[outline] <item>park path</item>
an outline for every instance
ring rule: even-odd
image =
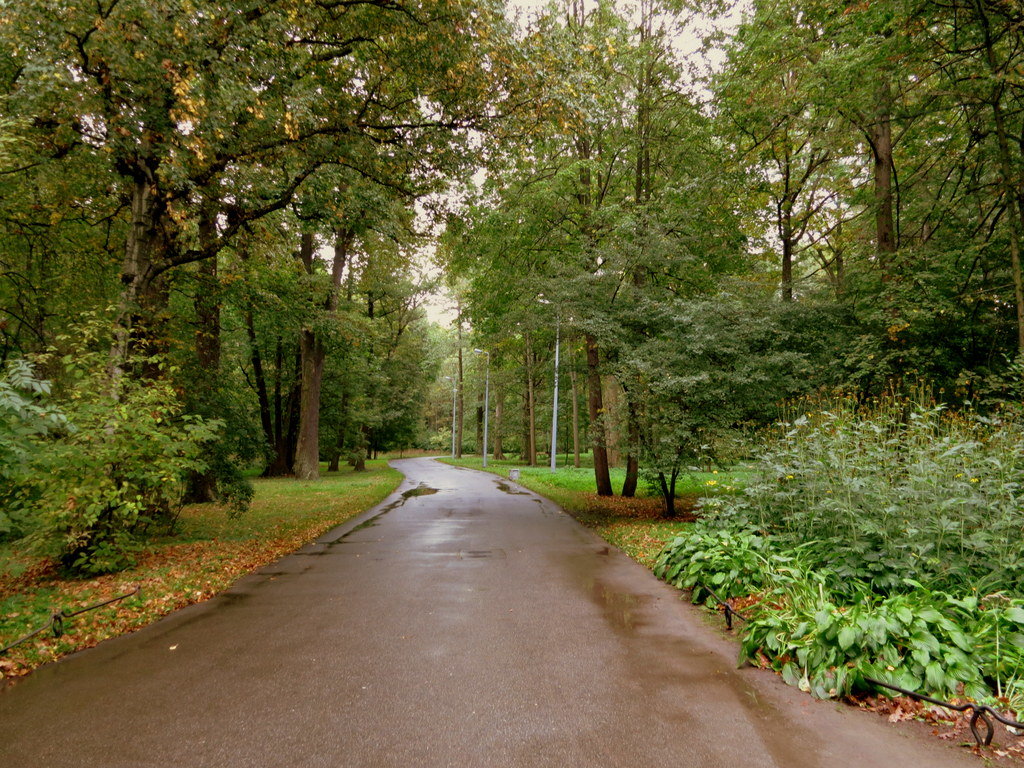
[[[874,715],[812,700],[763,671],[735,668],[736,645],[718,635],[676,592],[572,520],[553,504],[500,478],[421,458],[393,462],[407,477],[395,495],[375,509],[248,578],[213,600],[180,611],[150,627],[48,666],[0,692],[0,765],[9,768],[92,766],[96,768],[202,766],[219,768],[349,766],[594,766],[736,768],[979,766],[980,760],[914,731],[890,726]]]

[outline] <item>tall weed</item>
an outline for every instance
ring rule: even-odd
[[[721,526],[735,527],[749,525],[785,545],[802,544],[809,562],[835,573],[835,588],[864,581],[881,596],[904,590],[909,579],[937,589],[992,591],[1019,584],[1024,571],[1024,508],[1024,432],[1016,418],[987,419],[973,414],[950,414],[941,407],[886,400],[864,410],[851,401],[836,402],[830,409],[802,415],[787,424],[784,433],[762,453],[742,495],[708,500],[705,511]]]

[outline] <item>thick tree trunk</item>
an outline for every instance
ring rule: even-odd
[[[586,334],[586,342],[588,377],[588,406],[590,418],[595,478],[598,495],[605,496],[613,495],[610,477],[604,423],[604,412],[601,377],[599,367],[599,355],[596,340],[592,335]]]
[[[221,356],[220,327],[220,301],[216,291],[217,271],[217,259],[209,259],[202,263],[200,270],[204,284],[200,293],[195,300],[197,316],[196,347],[196,357],[200,370],[209,377],[209,383],[218,380]],[[206,285],[210,286],[207,291]]]
[[[879,90],[878,101],[878,110],[875,123],[870,127],[870,132],[873,155],[873,169],[875,208],[876,248],[883,271],[887,271],[891,265],[891,256],[897,251],[893,212],[893,193],[892,174],[893,164],[891,122],[891,111],[892,97],[890,84],[886,81]]]
[[[154,250],[158,239],[158,229],[157,224],[162,203],[150,174],[144,169],[139,169],[135,176],[131,199],[131,221],[126,240],[126,246],[121,271],[121,288],[118,306],[118,316],[115,323],[114,338],[109,358],[108,375],[112,395],[117,396],[120,378],[125,374],[124,367],[129,356],[132,335],[138,315],[140,294],[145,292],[146,285],[150,278]]]
[[[299,339],[301,362],[301,382],[298,432],[293,470],[295,477],[302,480],[314,480],[319,478],[319,411],[325,353],[321,340],[312,328],[307,327],[301,331]],[[314,239],[312,233],[303,233],[298,256],[307,274],[313,275]]]
[[[316,333],[310,329],[304,329],[300,335],[301,373],[301,383],[298,431],[293,473],[298,480],[315,480],[319,478],[319,414],[323,372],[325,359],[325,351],[321,342]]]
[[[218,287],[217,258],[210,258],[200,263],[198,270],[198,288],[194,301],[196,317],[195,351],[198,376],[188,397],[190,410],[205,416],[216,416],[210,410],[216,407],[218,390],[221,380],[219,369],[221,357],[220,322],[221,305]],[[206,503],[216,500],[216,478],[211,470],[192,472],[184,499],[186,503]],[[213,215],[203,217],[200,223],[200,236],[204,241],[214,237],[213,231],[215,223]]]
[[[299,479],[314,480],[319,478],[319,429],[320,405],[325,355],[325,351],[322,340],[313,328],[305,328],[300,335],[300,346],[302,369],[301,399],[298,436],[294,466],[294,474]],[[329,317],[337,310],[339,292],[353,234],[349,229],[340,229],[335,233],[334,254],[331,275],[331,285],[324,307]],[[314,240],[312,234],[303,234],[299,257],[308,275],[313,275]]]

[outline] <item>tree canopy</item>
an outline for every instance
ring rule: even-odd
[[[245,506],[245,468],[306,478],[388,448],[452,444],[537,461],[538,445],[590,446],[599,494],[612,494],[609,468],[622,463],[627,496],[644,477],[661,490],[671,512],[675,478],[690,465],[727,457],[735,435],[774,420],[787,397],[840,389],[860,398],[925,386],[940,400],[994,407],[1010,398],[1024,339],[1024,283],[1019,259],[1024,216],[1024,16],[1012,0],[902,0],[888,3],[758,0],[743,4],[557,0],[518,16],[499,2],[423,1],[30,0],[0,3],[0,358],[6,367],[1,455],[14,457],[0,494],[41,512],[5,522],[1,536],[36,535],[71,563],[116,563],[132,531],[172,520],[181,501],[220,498]],[[113,454],[134,440],[167,480],[168,491],[153,492],[151,477],[104,464],[89,505],[67,504],[98,470],[84,462],[63,481],[46,479],[33,451],[79,445],[90,436]],[[555,347],[569,382],[560,394],[565,434],[545,436],[539,413],[552,406]],[[423,307],[439,283],[457,304],[455,328],[432,326]],[[483,446],[484,386],[494,384],[492,445]],[[699,22],[714,29],[696,53],[680,44]]]

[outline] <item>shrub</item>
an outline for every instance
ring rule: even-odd
[[[751,530],[707,530],[697,529],[688,535],[676,537],[665,545],[657,559],[654,568],[654,574],[681,589],[693,589],[693,602],[701,602],[710,596],[705,588],[710,586],[721,599],[744,596],[760,591],[764,586],[769,557],[766,540]]]
[[[950,592],[976,588],[988,592],[1019,581],[1024,572],[1024,547],[1019,533],[1024,523],[1024,431],[1010,417],[997,421],[972,415],[950,415],[940,407],[923,407],[890,399],[865,410],[848,401],[836,403],[831,409],[799,417],[787,425],[787,431],[763,452],[742,495],[717,499],[707,513],[725,527],[748,525],[786,545],[802,544],[806,561],[834,573],[836,590],[864,580],[881,596],[900,591],[908,578]]]
[[[32,537],[39,552],[58,557],[64,566],[77,572],[92,573],[119,569],[128,565],[138,537],[154,525],[171,526],[179,511],[188,474],[204,470],[203,447],[215,438],[220,423],[182,414],[175,392],[168,383],[122,381],[117,397],[105,392],[107,382],[102,374],[82,379],[79,385],[70,391],[66,411],[71,427],[57,439],[49,441],[33,462],[41,494],[41,522]]]
[[[1024,433],[1012,414],[993,419],[888,399],[864,409],[849,401],[791,420],[782,436],[765,448],[742,495],[721,495],[704,501],[705,518],[689,534],[670,541],[659,555],[655,573],[679,587],[692,587],[697,602],[707,596],[701,585],[708,585],[724,599],[753,595],[749,624],[742,626],[742,658],[777,669],[788,682],[824,699],[871,688],[868,677],[941,698],[967,696],[1024,710],[1024,601],[1019,593],[1024,547],[1020,539],[1024,485]]]
[[[759,611],[744,629],[741,654],[748,659],[766,658],[771,666],[781,672],[785,680],[822,699],[844,695],[854,689],[869,690],[873,687],[864,678],[872,678],[911,690],[947,699],[965,694],[975,698],[985,698],[991,693],[985,681],[983,658],[977,653],[971,630],[977,619],[952,597],[923,590],[878,600],[866,595],[852,604],[836,605],[828,594],[821,592],[811,580],[796,581],[777,592],[772,608]]]
[[[36,454],[39,438],[66,426],[66,418],[60,410],[49,403],[51,389],[49,381],[38,378],[31,363],[23,359],[10,361],[0,380],[0,538],[19,538],[28,532],[32,524],[32,513],[39,501],[39,492],[31,472],[32,459]]]

